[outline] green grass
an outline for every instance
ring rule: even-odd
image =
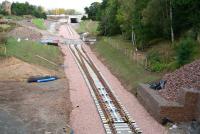
[[[144,82],[150,82],[159,79],[159,75],[155,73],[151,73],[147,71],[141,66],[137,64],[131,60],[126,56],[124,54],[120,53],[121,52],[110,45],[111,43],[114,43],[115,44],[117,40],[116,41],[113,37],[112,40],[113,40],[112,42],[108,39],[109,38],[104,37],[100,39],[99,40],[94,48],[95,51],[104,59],[106,63],[115,75],[121,80],[123,84],[127,86],[128,90],[129,88],[131,92],[135,93],[137,87],[139,83]]]
[[[18,21],[23,20],[23,17],[21,16],[9,15],[5,16],[2,17],[5,19],[9,19]]]
[[[87,21],[83,21],[79,24],[81,25],[75,30],[79,33],[88,32],[92,35],[94,35],[94,36],[98,34],[97,30],[98,26],[98,22],[89,20],[85,20]]]
[[[1,32],[5,33],[10,31],[16,27],[17,27],[17,24],[15,23],[7,23],[3,24],[0,24],[0,34]]]
[[[35,56],[38,55],[47,59],[59,65],[62,64],[62,55],[57,46],[50,46],[42,45],[42,44],[30,41],[25,41],[17,42],[17,40],[13,38],[9,38],[7,41],[6,45],[0,45],[3,47],[1,48],[6,47],[6,52],[7,50],[6,56],[12,56],[27,62],[45,67],[49,69],[56,70],[58,69],[58,66],[53,65]],[[5,55],[4,50],[4,49],[0,51],[0,55],[2,56]]]
[[[4,32],[8,31],[11,27],[10,25],[6,24],[0,24],[0,32]]]
[[[44,23],[44,19],[32,19],[32,23],[38,28],[44,30],[46,29],[46,27]]]
[[[176,69],[175,56],[174,46],[168,41],[161,40],[147,49],[146,48],[145,52],[147,56],[148,62],[148,67],[151,71],[158,72],[170,72],[175,70]]]

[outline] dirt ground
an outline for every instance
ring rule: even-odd
[[[69,94],[68,83],[66,78],[63,78],[56,81],[45,83],[34,83],[30,84],[25,81],[28,76],[35,75],[40,75],[51,74],[52,72],[43,68],[37,67],[21,61],[12,57],[11,59],[2,61],[2,59],[0,63],[0,77],[1,75],[0,82],[0,134],[64,134],[69,133],[69,127],[67,124],[69,120],[69,116],[71,109],[71,104]],[[13,80],[13,77],[17,77],[18,79]]]
[[[52,70],[49,70],[45,68],[38,66],[30,64],[29,64],[18,59],[13,57],[9,58],[8,58],[0,60],[0,80],[3,81],[27,81],[28,78],[32,76],[37,76],[52,75],[56,75],[57,72]]]
[[[42,35],[41,33],[37,32],[34,30],[23,27],[18,27],[14,29],[8,33],[8,37],[9,36],[17,38],[26,39],[37,41],[39,41],[41,39]]]

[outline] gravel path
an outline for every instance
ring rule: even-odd
[[[70,123],[72,127],[74,130],[75,134],[103,134],[105,133],[100,118],[98,114],[94,103],[90,95],[89,89],[88,88],[74,59],[70,52],[69,48],[65,45],[61,45],[61,47],[62,51],[65,56],[64,58],[65,62],[65,72],[69,80],[70,92],[70,96],[72,104],[73,109],[70,116]],[[66,38],[77,38],[68,33],[65,26],[61,26],[60,29],[60,35]]]

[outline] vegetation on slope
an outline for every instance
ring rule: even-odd
[[[101,36],[115,36],[120,34],[123,38],[128,39],[130,43],[133,36],[134,43],[138,50],[145,52],[147,57],[148,63],[148,68],[152,71],[159,72],[168,71],[172,71],[177,68],[183,65],[191,62],[198,57],[199,49],[199,45],[197,42],[200,35],[200,0],[162,0],[164,1],[156,0],[126,0],[126,2],[119,0],[104,0],[100,3],[96,2],[85,8],[86,13],[88,13],[88,19],[99,21],[98,32]],[[187,59],[179,55],[186,55],[191,58]],[[190,42],[186,40],[189,38]],[[196,45],[190,45],[191,43]],[[192,50],[195,49],[196,51]]]
[[[59,47],[43,45],[39,43],[31,41],[25,41],[23,40],[20,42],[13,38],[9,38],[6,42],[6,43],[1,45],[0,54],[2,56],[12,56],[20,59],[26,62],[27,62],[39,65],[50,69],[57,70],[58,68],[58,66],[53,65],[42,59],[37,57],[37,55],[38,55],[51,61],[57,64],[58,65],[62,64],[62,55],[58,48]],[[6,47],[6,51],[5,53],[5,49]]]
[[[126,39],[131,39],[132,33],[136,36],[135,41],[138,48],[142,49],[149,46],[152,40],[160,39],[164,39],[173,41],[175,39],[179,38],[183,33],[187,33],[187,31],[192,31],[186,36],[189,36],[196,40],[199,32],[200,26],[200,0],[162,0],[164,1],[156,0],[126,0],[126,2],[119,0],[104,0],[100,3],[92,3],[90,7],[86,7],[85,10],[88,15],[88,19],[96,20],[99,21],[99,31],[101,35],[112,36],[118,34],[122,34]]]
[[[88,32],[92,35],[96,35],[99,33],[97,32],[98,22],[89,20],[88,20],[84,21],[83,20],[80,24],[80,26],[75,30],[79,33]]]
[[[151,73],[145,70],[145,68],[135,62],[134,62],[118,50],[112,46],[121,39],[119,38],[112,38],[112,40],[109,40],[105,37],[103,37],[99,39],[98,43],[94,46],[94,50],[100,55],[100,58],[105,61],[108,66],[116,76],[118,76],[122,82],[131,92],[136,93],[136,88],[138,85],[138,83],[145,82],[150,82],[159,79],[159,75],[155,73]],[[125,42],[124,45],[126,44]]]
[[[44,23],[44,19],[32,19],[32,22],[37,28],[45,30],[43,29],[46,29],[46,27]]]

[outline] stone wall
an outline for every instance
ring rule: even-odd
[[[200,118],[200,96],[200,92],[191,89],[189,90],[185,88],[184,87],[181,93],[180,91],[179,98],[179,102],[176,102],[168,101],[159,95],[158,91],[156,91],[152,89],[150,89],[148,85],[142,84],[140,84],[140,86],[137,91],[138,93],[138,98],[140,101],[153,117],[154,117],[160,122],[165,117],[166,117],[176,122],[187,121],[191,121],[192,119],[196,119]]]

